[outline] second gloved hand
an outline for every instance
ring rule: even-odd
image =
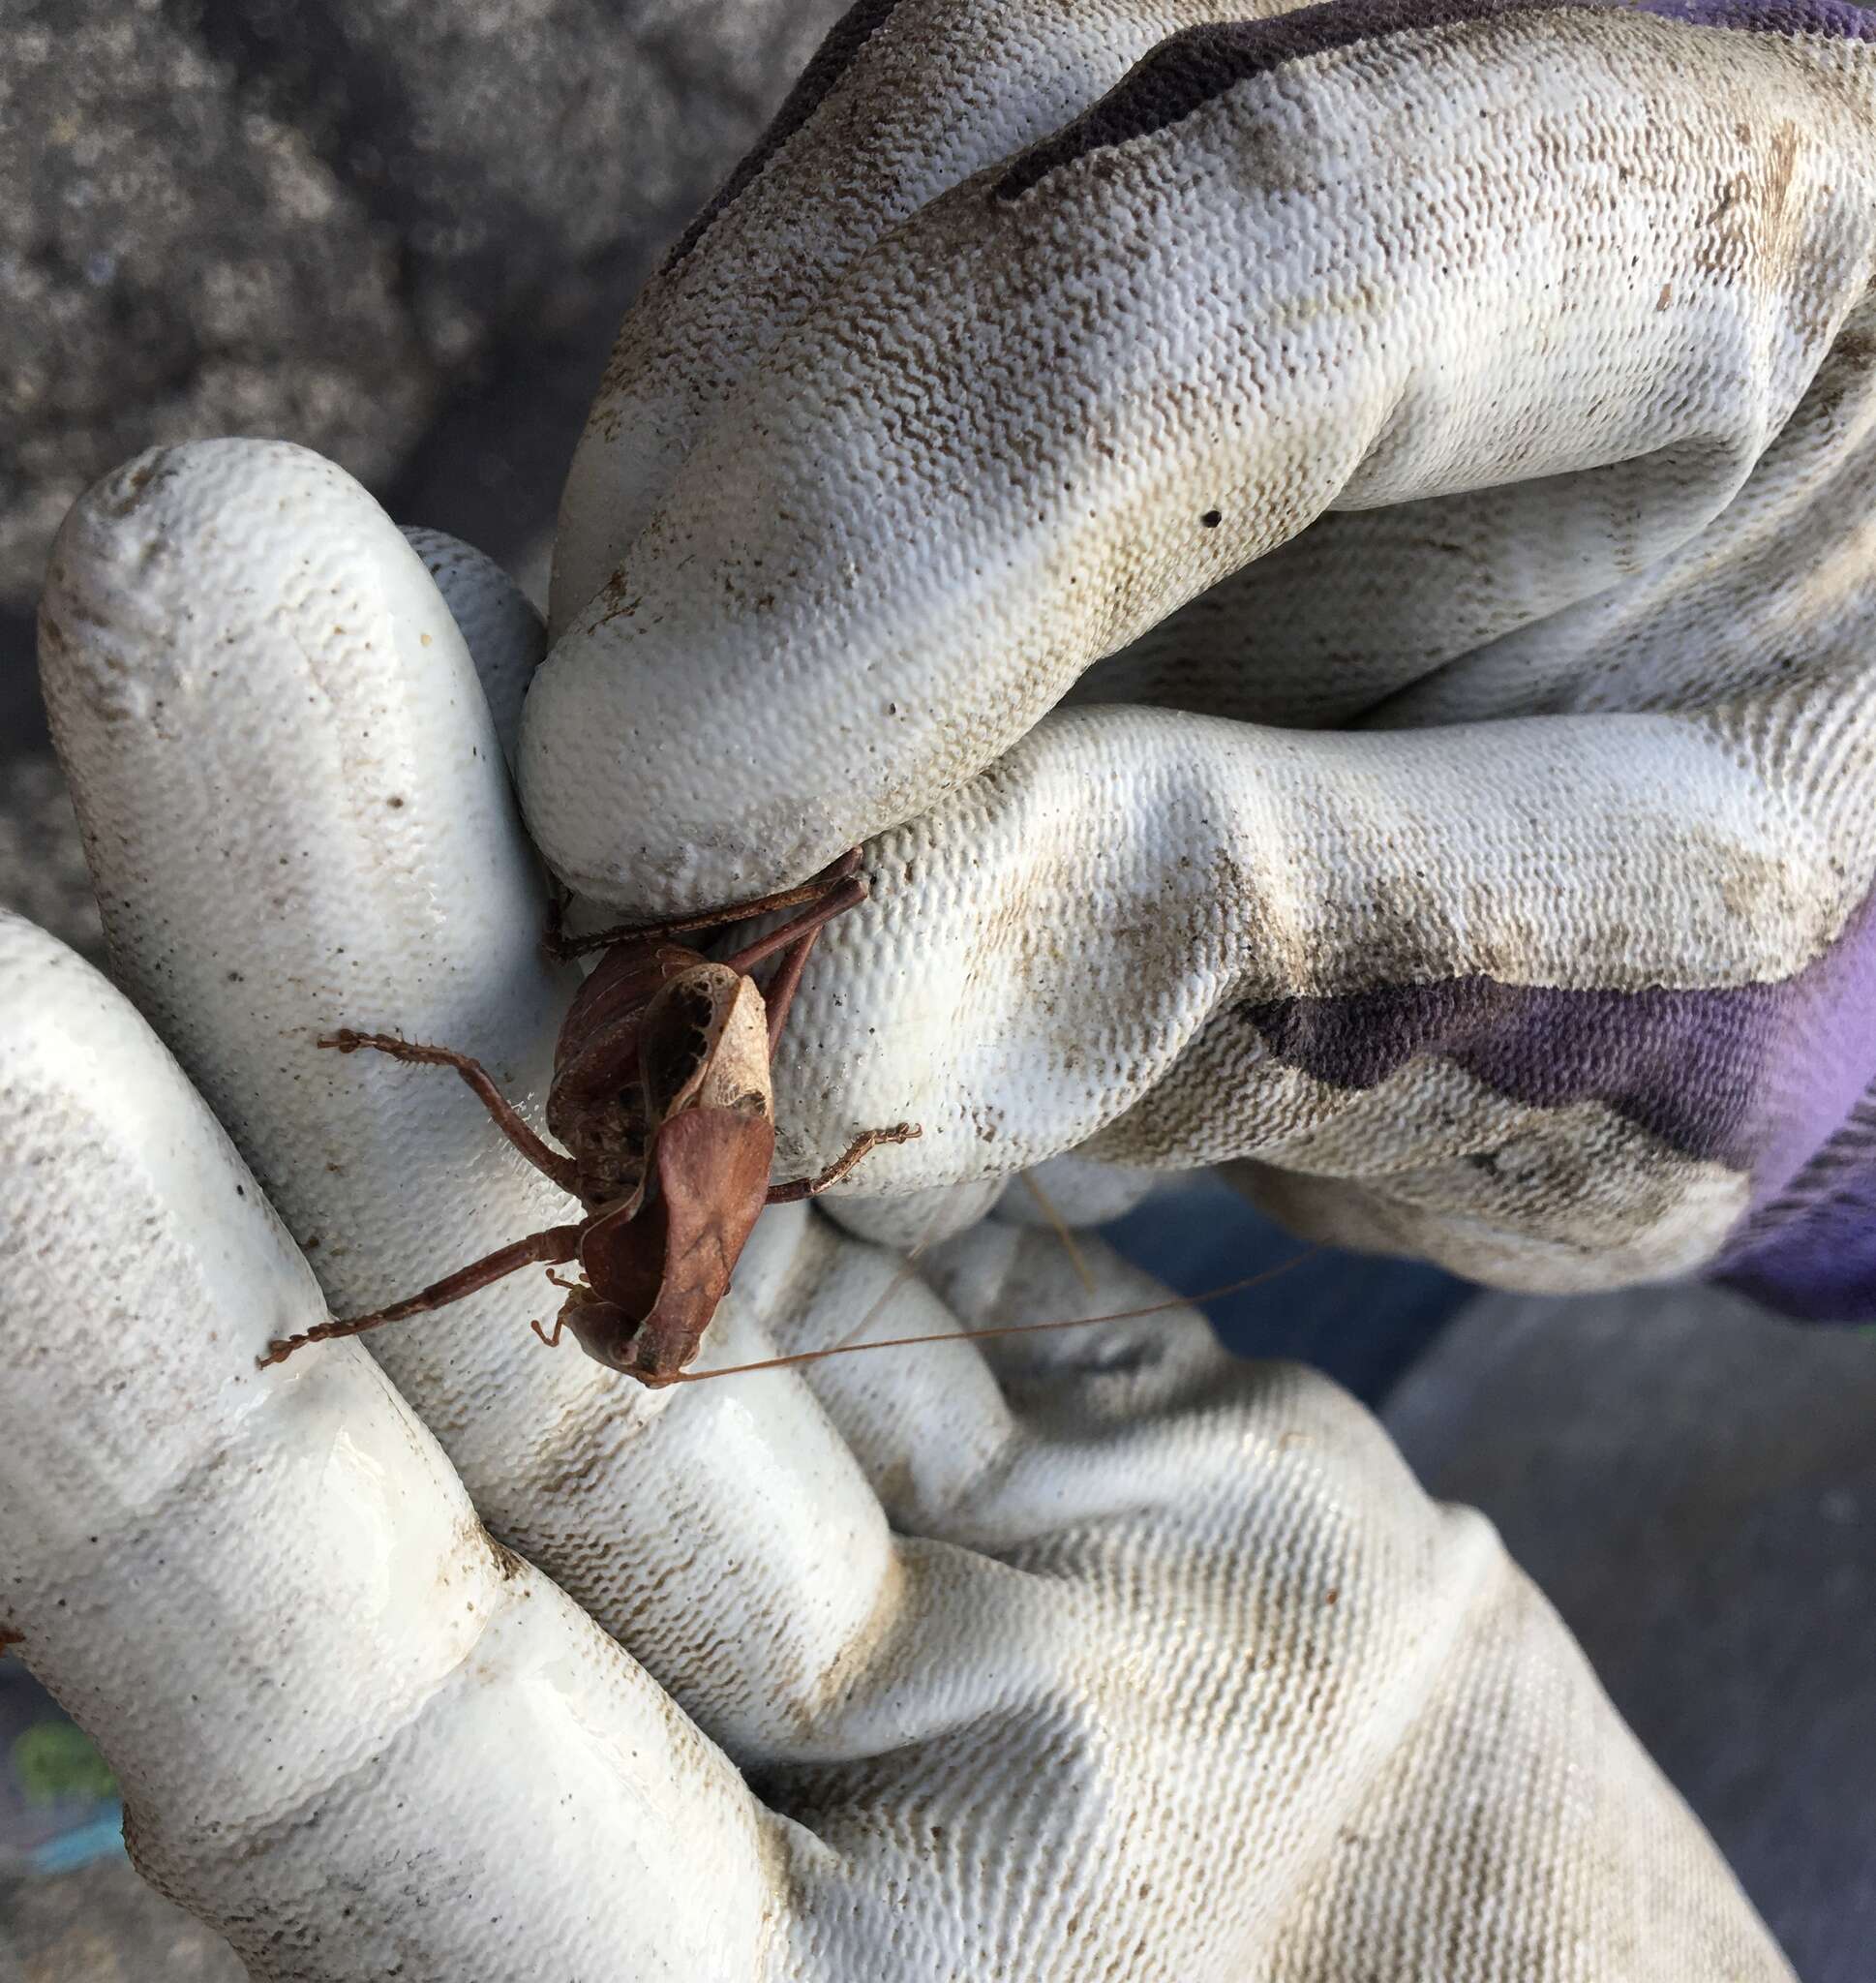
[[[1073,1148],[1149,1167],[1234,1160],[1256,1197],[1312,1234],[1425,1256],[1493,1283],[1570,1290],[1710,1269],[1806,1314],[1876,1313],[1868,1091],[1876,1071],[1876,723],[1867,516],[1875,494],[1876,53],[1855,8],[1347,1],[1262,18],[1195,0],[1067,9],[1044,0],[865,0],[823,49],[766,142],[685,236],[627,321],[566,489],[550,654],[530,694],[519,765],[530,826],[563,877],[630,912],[693,908],[793,882],[862,839],[875,899],[817,952],[778,1069],[778,1114],[802,1170],[873,1122],[919,1119],[923,1139],[873,1162],[855,1191],[957,1183]]]

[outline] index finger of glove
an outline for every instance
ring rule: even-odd
[[[320,1319],[320,1291],[226,1137],[146,1024],[97,971],[17,918],[0,915],[0,1163],[8,1216],[0,1249],[0,1627],[99,1744],[124,1790],[127,1842],[145,1876],[227,1936],[257,1975],[342,1979],[404,1972],[498,1983],[528,1965],[516,1952],[551,1945],[575,1974],[750,1975],[775,1912],[776,1835],[723,1754],[538,1571],[491,1541],[442,1452],[361,1349],[345,1343],[296,1368],[257,1370],[266,1341]]]
[[[1720,509],[1792,410],[1872,271],[1867,58],[1845,13],[1793,35],[1747,9],[1674,20],[1600,6],[1451,6],[1407,18],[1377,2],[1175,36],[1059,136],[939,198],[861,256],[718,410],[632,546],[555,645],[525,709],[519,775],[531,828],[551,863],[575,886],[636,911],[692,906],[800,879],[845,847],[923,810],[1010,747],[1088,666],[1323,514],[1576,474],[1567,533],[1597,569],[1654,558]],[[1590,471],[1649,458],[1659,473],[1598,480]]]
[[[1272,0],[1119,0],[1092,9],[1074,0],[858,0],[826,40],[763,138],[676,244],[624,320],[569,473],[555,549],[552,623],[558,632],[597,592],[644,526],[687,454],[736,386],[829,287],[887,231],[961,180],[1053,132],[1115,83],[1159,40],[1187,25],[1274,12]]]
[[[318,1049],[337,1027],[394,1034],[473,1054],[526,1114],[536,1114],[574,974],[541,961],[545,900],[502,769],[495,729],[456,625],[412,549],[361,488],[318,456],[280,444],[222,441],[153,452],[89,491],[59,535],[42,621],[47,699],[99,889],[115,970],[227,1127],[313,1264],[339,1317],[405,1297],[527,1234],[579,1219],[579,1205],[528,1167],[452,1071]],[[490,1525],[560,1582],[711,1730],[749,1754],[797,1724],[824,1675],[870,1627],[892,1561],[884,1518],[848,1452],[797,1381],[776,1377],[754,1415],[724,1386],[652,1395],[567,1347],[551,1354],[528,1330],[560,1299],[537,1266],[368,1337],[372,1351],[442,1442]],[[287,1369],[316,1368],[328,1345],[298,1351]]]

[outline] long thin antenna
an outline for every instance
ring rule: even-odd
[[[938,1342],[974,1340],[1095,1326],[1104,1323],[1143,1318],[1217,1299],[1270,1282],[1324,1250],[1317,1244],[1272,1268],[1193,1295],[1177,1296],[1154,1304],[1097,1316],[992,1326],[987,1327],[874,1341],[854,1342],[708,1370],[678,1372],[671,1382],[693,1383],[766,1370],[799,1366],[836,1356]]]
[[[878,1318],[901,1288],[913,1277],[917,1263],[926,1248],[945,1207],[942,1201],[934,1205],[910,1249],[900,1259],[892,1277],[859,1323],[832,1349],[841,1351],[858,1346]]]
[[[1067,1221],[1039,1181],[1032,1169],[1020,1173],[1024,1183],[1055,1232],[1078,1279],[1091,1296],[1097,1292],[1094,1278],[1074,1241]]]

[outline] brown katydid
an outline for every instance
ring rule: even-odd
[[[873,1148],[919,1136],[910,1123],[863,1133],[820,1175],[772,1186],[774,1135],[770,1065],[813,942],[824,926],[866,898],[857,847],[805,884],[731,908],[569,939],[551,931],[547,947],[563,959],[600,948],[605,954],[575,994],[560,1029],[546,1112],[548,1127],[567,1147],[558,1151],[532,1132],[480,1063],[453,1050],[345,1029],[318,1043],[345,1053],[368,1049],[406,1061],[454,1067],[521,1155],[584,1205],[586,1218],[528,1235],[402,1301],[272,1342],[261,1364],[278,1363],[308,1343],[354,1335],[449,1304],[527,1266],[578,1264],[586,1279],[561,1283],[568,1295],[551,1333],[533,1326],[551,1347],[569,1329],[590,1357],[652,1388],[676,1382],[697,1350],[764,1205],[810,1198],[845,1176]],[[719,962],[669,939],[794,907],[802,913]],[[765,994],[748,973],[777,954],[781,961]]]

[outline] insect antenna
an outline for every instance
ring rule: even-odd
[[[556,889],[550,902],[550,925],[542,945],[551,957],[563,961],[630,938],[676,935],[716,929],[785,909],[821,901],[832,894],[859,868],[861,849],[847,851],[805,883],[740,903],[693,914],[616,926],[578,936],[566,934],[562,926],[571,893]]]
[[[862,1340],[896,1294],[913,1276],[917,1263],[926,1249],[945,1207],[942,1201],[934,1205],[911,1246],[904,1255],[885,1287],[855,1327],[834,1346],[818,1354],[829,1355],[862,1346]]]
[[[834,1346],[819,1354],[832,1355],[859,1345],[892,1299],[913,1275],[946,1207],[942,1200],[933,1208],[885,1288],[856,1327]],[[1019,1174],[1060,1240],[1076,1274],[1091,1297],[1097,1292],[1096,1283],[1064,1217],[1030,1170]]]
[[[1097,1292],[1094,1278],[1074,1240],[1068,1223],[1033,1173],[1027,1169],[1021,1174],[1023,1181],[1058,1237],[1077,1277],[1091,1297]]]
[[[730,1376],[802,1365],[837,1356],[939,1342],[976,1340],[1083,1327],[1115,1321],[1140,1319],[1218,1299],[1271,1282],[1324,1250],[1319,1244],[1306,1249],[1275,1266],[1217,1287],[1131,1309],[1097,1316],[997,1325],[983,1327],[874,1341],[848,1341],[830,1347],[701,1371],[680,1371],[673,1382],[695,1383]]]

